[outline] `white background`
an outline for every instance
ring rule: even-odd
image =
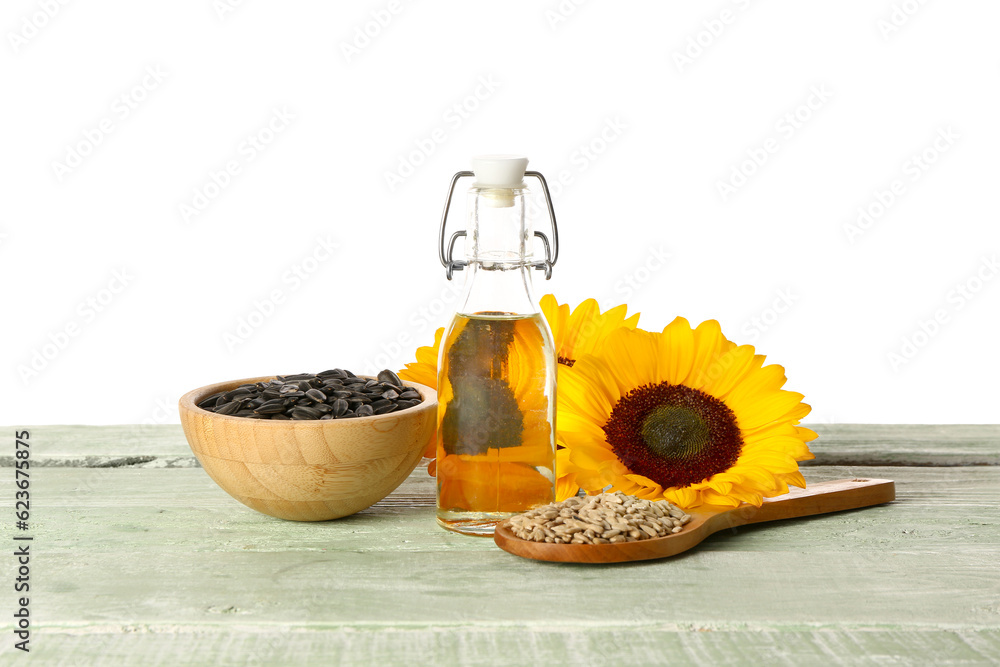
[[[710,2],[364,2],[70,2],[5,1],[0,19],[0,128],[0,252],[3,370],[0,424],[176,422],[175,399],[186,390],[215,381],[280,372],[401,367],[447,318],[453,294],[436,257],[437,225],[449,177],[481,152],[521,152],[552,181],[567,180],[555,196],[563,249],[553,280],[535,287],[573,304],[593,295],[606,306],[628,301],[647,329],[660,329],[676,315],[721,321],[725,333],[786,367],[789,384],[815,407],[808,422],[996,422],[1000,282],[988,263],[1000,250],[996,196],[1000,106],[1000,5],[982,1]],[[211,185],[230,160],[240,169],[223,188]],[[882,213],[851,233],[860,206]],[[385,174],[419,163],[391,188]],[[267,132],[276,110],[295,118]],[[739,185],[723,197],[719,184]]]

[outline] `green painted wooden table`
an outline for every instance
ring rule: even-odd
[[[337,521],[314,524],[286,522],[255,513],[221,491],[196,464],[178,426],[31,427],[31,654],[15,650],[12,628],[14,556],[3,558],[0,664],[209,665],[555,664],[980,665],[1000,662],[1000,426],[907,426],[817,425],[816,460],[803,469],[808,482],[857,476],[895,479],[898,499],[889,505],[831,515],[745,527],[711,537],[694,551],[666,560],[607,566],[561,565],[523,560],[497,549],[490,540],[460,536],[437,528],[433,515],[433,480],[419,467],[395,494],[362,513]],[[0,491],[9,510],[0,520],[4,552],[14,550],[12,427],[8,447],[0,451]]]

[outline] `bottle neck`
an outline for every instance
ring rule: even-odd
[[[470,315],[478,313],[534,314],[540,311],[533,296],[531,272],[533,235],[530,223],[526,217],[524,189],[472,187],[469,194],[466,258],[466,281],[459,313]]]
[[[460,305],[456,312],[464,315],[487,314],[509,314],[526,315],[537,314],[539,310],[533,294],[530,267],[525,266],[512,268],[490,270],[477,263],[472,263],[466,270],[466,280]]]

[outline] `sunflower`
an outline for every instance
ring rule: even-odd
[[[646,499],[664,498],[686,509],[706,504],[736,506],[743,502],[759,506],[764,498],[787,493],[789,484],[806,487],[796,462],[814,458],[805,443],[814,439],[817,434],[797,424],[810,411],[801,394],[781,390],[786,380],[783,367],[763,364],[765,358],[748,345],[738,346],[724,337],[717,322],[710,319],[693,330],[685,319],[677,318],[660,333],[622,328],[610,333],[592,353],[578,356],[572,366],[560,369],[558,413],[559,442],[565,447],[557,452],[557,500],[575,495],[580,488],[593,495],[609,487]]]
[[[540,301],[541,310],[552,332],[557,358],[561,366],[571,367],[578,355],[591,352],[606,339],[611,332],[622,327],[633,329],[638,325],[639,313],[626,318],[627,305],[620,305],[602,313],[596,300],[588,299],[571,311],[567,304],[560,305],[552,294],[547,294]],[[401,379],[422,384],[437,389],[439,352],[445,328],[440,328],[435,333],[434,345],[417,348],[416,361],[407,364],[398,374]],[[423,457],[435,458],[435,447],[432,440]],[[434,476],[436,463],[433,459],[428,465],[428,473]]]

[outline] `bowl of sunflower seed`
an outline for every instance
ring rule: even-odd
[[[178,402],[182,426],[192,451],[210,477],[232,497],[251,508],[277,518],[302,521],[321,521],[339,518],[361,511],[387,496],[412,472],[435,433],[437,399],[435,389],[411,382],[404,383],[389,369],[374,376],[360,376],[340,368],[313,374],[278,375],[216,383],[186,393]]]

